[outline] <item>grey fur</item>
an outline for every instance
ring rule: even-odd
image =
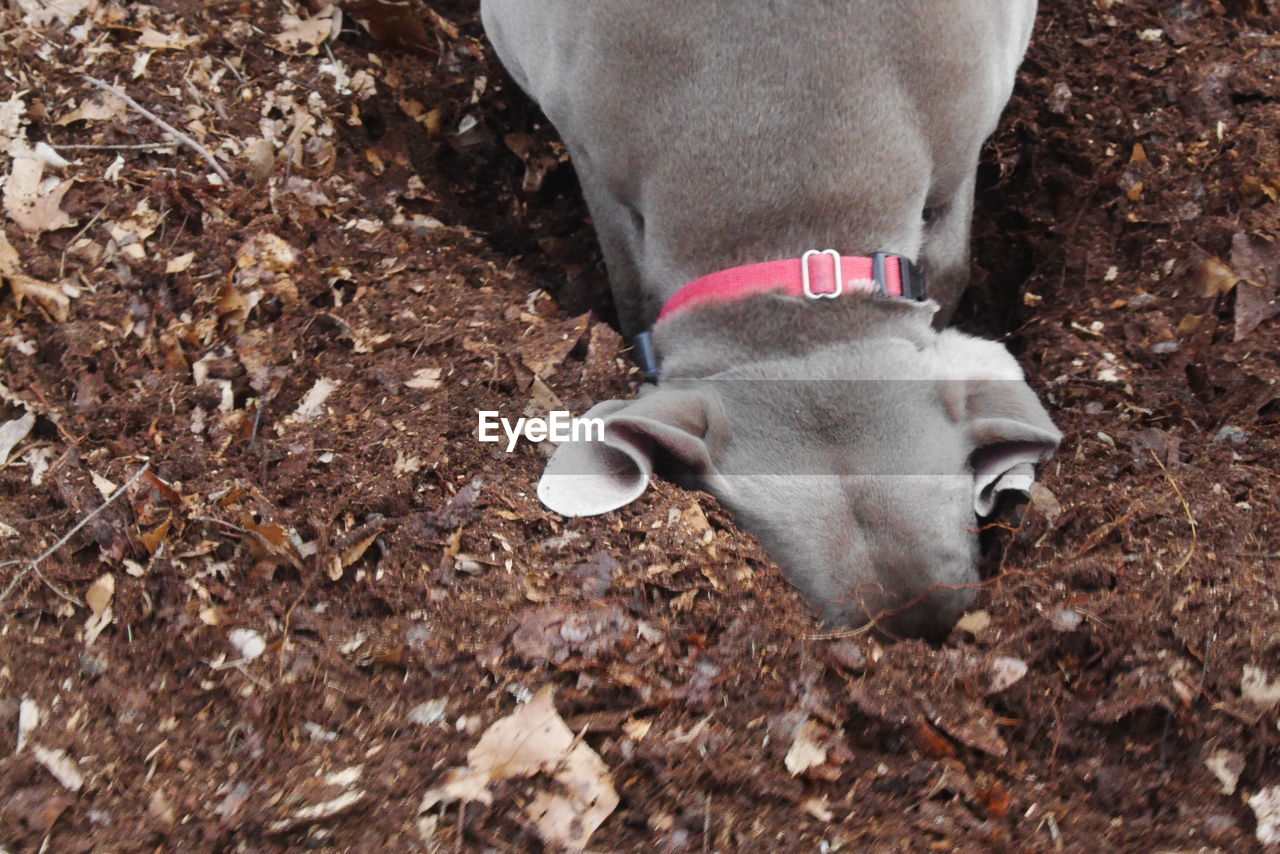
[[[974,508],[987,509],[994,490],[1024,486],[1030,463],[1051,451],[1060,437],[1005,350],[994,343],[936,330],[950,317],[967,281],[969,226],[978,153],[1008,98],[1035,14],[1035,0],[483,0],[485,30],[514,78],[542,106],[568,146],[601,241],[624,332],[651,327],[661,305],[685,283],[716,270],[831,247],[847,255],[889,250],[925,263],[934,305],[918,306],[863,296],[813,302],[773,294],[689,311],[657,327],[654,338],[666,378],[633,403],[609,402],[593,410],[610,421],[606,444],[560,448],[549,467],[539,494],[561,512],[601,512],[635,497],[656,468],[710,490],[754,532],[827,620],[854,624],[902,608],[884,624],[911,634],[944,629],[974,597],[976,547]]]

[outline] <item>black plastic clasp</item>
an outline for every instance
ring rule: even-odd
[[[905,257],[900,257],[900,266],[903,297],[917,301],[927,300],[926,278],[923,266],[915,264]]]
[[[639,367],[646,382],[657,383],[660,376],[660,372],[652,339],[652,331],[647,330],[636,334],[633,338],[633,358]]]
[[[898,257],[899,265],[902,298],[921,301],[927,298],[923,268],[913,263],[905,257],[881,252],[872,254],[873,268],[873,278],[881,295],[889,295],[885,261],[886,257]]]

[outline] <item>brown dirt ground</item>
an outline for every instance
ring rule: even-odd
[[[1014,101],[983,162],[969,327],[1006,336],[1068,436],[1031,506],[991,533],[980,615],[942,644],[823,634],[756,544],[710,498],[662,484],[634,506],[598,519],[563,521],[532,497],[543,454],[527,445],[509,455],[474,441],[476,409],[574,407],[627,392],[636,379],[612,330],[590,231],[556,141],[494,63],[468,2],[394,8],[363,0],[349,8],[335,40],[281,49],[284,6],[212,2],[115,5],[95,0],[64,24],[29,3],[0,3],[0,102],[21,98],[30,143],[124,145],[166,138],[137,114],[58,122],[93,92],[80,74],[108,79],[203,143],[230,167],[231,185],[216,186],[191,150],[66,149],[64,209],[77,223],[38,234],[2,220],[18,259],[0,291],[1,424],[34,412],[36,421],[0,471],[0,848],[17,851],[531,850],[541,845],[520,807],[552,785],[545,776],[498,785],[492,803],[417,812],[423,794],[529,692],[554,684],[558,712],[607,765],[622,802],[590,839],[598,851],[1261,850],[1252,795],[1280,783],[1278,711],[1265,683],[1280,678],[1279,331],[1274,312],[1280,265],[1280,20],[1273,5],[1242,0],[1083,0],[1045,4]],[[150,469],[33,570],[30,564],[146,465]],[[784,760],[798,738],[826,759],[793,777]],[[242,662],[233,631],[256,631],[266,651]],[[59,750],[83,782],[54,778]]]

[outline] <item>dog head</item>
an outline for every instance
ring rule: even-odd
[[[604,440],[567,443],[556,450],[539,485],[538,496],[550,509],[568,516],[595,515],[621,507],[640,497],[654,473],[710,492],[756,535],[794,584],[828,622],[857,626],[873,619],[894,633],[915,635],[944,633],[975,597],[977,581],[977,519],[991,513],[1002,490],[1030,490],[1034,464],[1052,452],[1061,437],[1010,355],[1001,345],[950,330],[907,337],[888,335],[825,344],[805,353],[750,361],[698,379],[672,380],[644,389],[637,399],[598,403],[586,415],[604,421]]]

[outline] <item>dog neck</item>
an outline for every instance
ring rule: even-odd
[[[931,324],[938,305],[930,300],[920,302],[872,294],[853,293],[837,300],[813,300],[766,292],[735,301],[703,304],[664,321],[653,330],[653,343],[664,379],[703,379],[753,362],[798,357],[817,349],[845,341],[892,337],[903,338],[923,347],[928,345],[936,334]]]

